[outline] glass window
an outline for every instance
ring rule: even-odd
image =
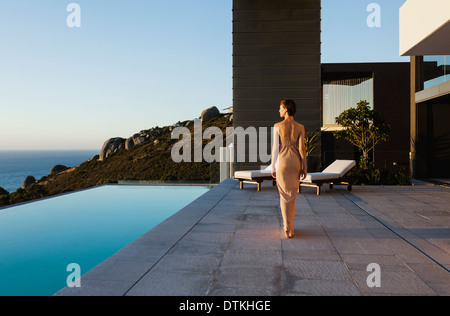
[[[356,108],[358,103],[362,100],[366,100],[370,106],[373,106],[373,77],[364,77],[362,78],[354,78],[335,80],[328,80],[323,82],[323,125],[336,125],[335,118],[339,116],[343,112],[351,108]]]
[[[426,89],[443,83],[450,80],[450,56],[424,56],[424,89]]]

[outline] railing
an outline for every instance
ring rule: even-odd
[[[234,158],[234,144],[230,144],[230,146],[226,147],[221,147],[220,150],[220,182],[222,182],[227,179],[233,176],[234,174],[235,169]]]
[[[450,56],[424,56],[424,89],[426,89],[443,83],[450,80]]]

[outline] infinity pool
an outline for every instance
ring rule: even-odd
[[[67,278],[72,271],[67,272],[68,264],[75,263],[81,267],[82,275],[160,223],[209,190],[209,186],[147,186],[108,185],[0,210],[0,296],[47,296],[52,295],[66,286]]]

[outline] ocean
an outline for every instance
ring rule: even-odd
[[[11,193],[22,187],[24,181],[27,176],[33,176],[38,180],[42,177],[49,174],[50,169],[56,165],[63,165],[69,167],[77,166],[91,158],[99,154],[99,150],[69,150],[67,151],[0,151],[0,186]]]

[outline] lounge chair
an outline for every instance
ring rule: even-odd
[[[240,181],[240,188],[242,191],[244,183],[248,183],[257,184],[257,190],[261,192],[261,183],[265,180],[272,180],[273,185],[277,184],[276,183],[275,180],[272,176],[271,171],[271,166],[270,166],[263,170],[238,171],[236,171],[233,178]]]
[[[317,195],[320,195],[320,191],[321,187],[324,183],[328,183],[331,190],[334,185],[339,185],[344,184],[348,186],[348,191],[352,191],[352,186],[354,182],[354,179],[346,177],[348,173],[357,163],[353,160],[337,160],[321,172],[308,174],[305,180],[300,180],[299,192],[301,192],[301,186],[316,187],[317,189]]]

